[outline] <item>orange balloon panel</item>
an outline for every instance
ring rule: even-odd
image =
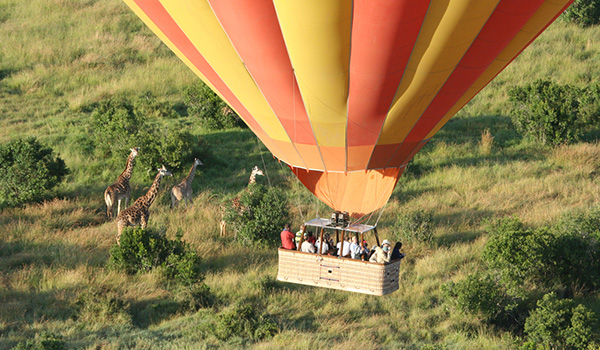
[[[372,212],[385,204],[405,166],[415,154],[450,118],[503,69],[569,5],[572,0],[377,0],[239,0],[235,1],[201,0],[186,1],[124,0],[136,13],[194,72],[233,108],[276,157],[288,164],[304,184],[318,197],[334,209],[360,214]]]

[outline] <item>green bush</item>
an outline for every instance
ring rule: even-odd
[[[483,252],[483,257],[490,267],[499,270],[502,277],[502,282],[515,291],[519,290],[526,285],[544,288],[555,283],[553,265],[552,243],[555,238],[549,229],[543,228],[533,230],[526,228],[518,218],[512,217],[491,222],[487,224],[487,230],[490,235]]]
[[[137,228],[124,228],[120,240],[120,245],[114,245],[110,251],[109,267],[125,271],[130,274],[149,271],[155,268],[160,268],[167,280],[172,280],[185,285],[189,285],[201,282],[203,277],[200,271],[200,257],[191,248],[188,244],[182,241],[180,231],[174,240],[170,240],[163,235],[151,229]]]
[[[596,83],[591,85],[590,85],[584,90],[582,95],[581,95],[579,112],[584,123],[591,125],[596,125],[600,120],[600,83]]]
[[[52,190],[58,185],[69,172],[65,163],[60,157],[55,156],[52,148],[46,147],[39,143],[36,138],[19,138],[0,145],[0,180],[0,208],[6,206],[16,206],[43,199],[51,195]]]
[[[501,274],[503,283],[520,290],[525,287],[538,288],[544,290],[562,290],[569,295],[584,294],[596,291],[600,286],[600,210],[596,209],[586,213],[567,214],[552,228],[527,229],[516,217],[495,221],[487,225],[490,236],[483,251],[483,257],[491,268],[497,269]]]
[[[256,341],[271,337],[280,331],[277,324],[267,317],[263,315],[258,315],[250,303],[245,305],[236,305],[228,310],[222,312],[218,315],[216,325],[212,330],[214,335],[221,340],[226,340],[232,337],[240,337],[243,339]]]
[[[192,158],[192,154],[197,155],[198,146],[202,142],[188,132],[179,123],[160,128],[151,121],[148,116],[173,118],[176,112],[164,104],[158,103],[146,95],[141,95],[134,104],[127,99],[115,97],[97,103],[92,113],[92,133],[95,143],[97,152],[104,157],[112,158],[114,162],[121,164],[129,153],[129,149],[133,147],[141,147],[139,161],[142,168],[156,168],[166,163],[171,169],[181,169],[184,161]]]
[[[279,234],[284,226],[289,220],[288,202],[282,190],[272,187],[268,187],[256,184],[251,184],[245,192],[240,197],[241,210],[237,210],[230,205],[226,206],[225,220],[233,227],[240,242],[245,245],[260,245],[269,244],[273,245],[279,243]]]
[[[30,340],[26,342],[19,343],[13,350],[66,350],[67,348],[66,343],[62,340],[62,336],[54,334],[48,332],[44,332],[40,334],[37,334],[35,340]]]
[[[447,303],[460,312],[470,314],[478,314],[482,317],[484,321],[508,327],[522,325],[524,312],[520,299],[510,296],[495,276],[488,274],[483,275],[479,274],[474,274],[458,282],[452,282],[442,285],[441,289]]]
[[[553,246],[557,273],[561,282],[568,290],[570,294],[591,292],[596,291],[600,288],[600,208],[594,208],[587,211],[578,211],[566,214],[562,217],[554,228],[557,238]]]
[[[205,128],[211,130],[217,130],[231,128],[237,126],[243,126],[245,125],[233,110],[216,94],[204,83],[200,82],[198,84],[191,86],[184,90],[184,102],[187,106],[189,115],[199,118],[201,125]]]
[[[582,94],[581,89],[570,85],[559,85],[550,81],[538,80],[528,85],[515,87],[509,91],[510,100],[513,104],[511,112],[511,119],[517,130],[523,135],[544,144],[550,144],[554,145],[579,141],[586,122],[579,115],[580,104],[579,99]]]
[[[560,349],[569,350],[584,349],[594,343],[594,330],[596,326],[596,318],[594,313],[582,305],[576,305],[571,299],[558,299],[554,293],[550,293],[545,295],[537,304],[537,308],[531,312],[525,323],[525,332],[528,342],[527,347],[531,349]]]
[[[600,0],[575,0],[567,9],[563,14],[562,17],[568,21],[576,24],[581,27],[585,27],[593,25],[600,23]]]
[[[394,228],[396,231],[397,240],[412,243],[420,242],[427,243],[431,243],[433,236],[433,212],[422,209],[416,210],[402,210],[397,213]]]

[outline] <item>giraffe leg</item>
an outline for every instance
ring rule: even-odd
[[[117,245],[120,246],[120,238],[123,227],[123,224],[119,221],[117,224],[118,232],[116,238]]]
[[[142,215],[140,219],[140,224],[142,229],[146,229],[149,215]]]
[[[225,237],[226,235],[226,222],[225,220],[221,220],[220,223],[220,237]]]
[[[172,190],[171,195],[171,209],[175,208],[177,204],[177,201],[175,196]]]
[[[117,202],[118,206],[117,207],[117,217],[118,217],[120,213],[121,203],[122,199],[118,199]]]
[[[113,201],[109,192],[107,191],[105,191],[105,196],[106,211],[108,219],[112,219],[112,211]]]

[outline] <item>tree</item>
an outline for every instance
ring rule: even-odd
[[[233,110],[216,94],[206,85],[200,81],[200,83],[189,87],[184,91],[184,102],[188,108],[188,114],[199,118],[202,126],[206,128],[215,130],[231,128],[237,126],[244,126],[244,124]]]
[[[581,27],[585,27],[595,25],[600,23],[600,0],[575,0],[567,9],[562,16],[568,21],[576,24]]]
[[[18,138],[0,146],[0,181],[0,206],[16,206],[43,199],[51,195],[53,190],[69,172],[65,163],[60,157],[55,156],[52,148],[44,146],[38,142],[36,138]]]
[[[537,308],[531,312],[525,323],[525,332],[531,348],[538,349],[563,349],[568,350],[585,349],[588,345],[594,341],[593,330],[596,324],[596,318],[594,313],[582,305],[576,305],[574,301],[569,299],[558,299],[555,293],[550,293],[545,295],[537,304]]]
[[[579,116],[580,105],[579,98],[582,94],[582,90],[574,86],[568,85],[561,85],[545,80],[538,80],[530,84],[515,87],[509,91],[509,100],[514,104],[511,113],[511,119],[517,130],[523,135],[531,138],[543,144],[550,144],[554,145],[578,141],[586,124],[584,119]]]
[[[227,205],[224,219],[233,226],[236,231],[236,235],[242,244],[250,245],[275,244],[278,240],[281,229],[289,220],[288,202],[282,191],[274,187],[268,187],[256,184],[251,184],[245,192],[240,197],[240,210]]]

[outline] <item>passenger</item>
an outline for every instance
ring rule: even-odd
[[[335,246],[334,242],[329,233],[326,233],[324,243],[327,243],[330,248],[331,249],[335,247]]]
[[[305,233],[304,235],[305,239],[301,245],[301,250],[302,252],[311,253],[315,253],[316,251],[314,244],[309,241],[309,233]]]
[[[329,250],[330,249],[326,239],[323,240],[322,248],[319,247],[321,247],[321,243],[320,238],[315,242],[315,247],[318,253],[323,254],[327,254],[327,253]],[[319,249],[321,249],[321,252],[319,252]]]
[[[390,243],[387,239],[382,242],[382,247],[375,247],[375,251],[369,260],[370,262],[381,263],[386,263],[390,262]]]
[[[358,244],[358,240],[356,236],[352,236],[352,241],[350,245],[351,258],[354,259],[360,259],[361,255],[363,252],[362,246]]]
[[[404,258],[405,256],[405,254],[401,253],[400,250],[402,248],[402,244],[401,242],[397,242],[394,247],[391,254],[390,259],[391,261]]]
[[[361,255],[361,260],[366,261],[368,261],[371,255],[371,252],[369,248],[368,249],[368,244],[366,240],[363,240],[362,242],[362,246],[363,252]]]
[[[300,230],[296,232],[295,237],[295,242],[297,246],[301,244],[300,243],[301,238],[305,231],[305,224],[303,224],[300,226]]]
[[[296,246],[294,242],[294,235],[291,231],[290,227],[290,223],[286,224],[284,230],[281,231],[281,236],[282,248],[290,250],[295,250]]]
[[[337,248],[337,255],[343,257],[349,257],[350,255],[350,243],[348,242],[348,238],[346,237],[343,242],[343,251],[341,251],[341,247],[342,241],[338,242],[336,246]]]
[[[316,241],[315,237],[313,235],[312,231],[308,231],[308,235],[305,235],[305,239],[307,240],[314,245]]]

